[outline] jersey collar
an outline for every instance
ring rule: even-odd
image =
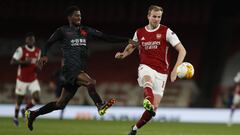
[[[159,24],[157,28],[150,30],[146,27],[148,26],[145,26],[145,30],[149,32],[154,32],[159,29],[159,28],[161,24]]]
[[[35,50],[35,46],[34,46],[31,48],[28,47],[28,45],[25,45],[25,47],[28,51],[33,52]]]

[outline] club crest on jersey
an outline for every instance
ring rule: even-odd
[[[84,30],[80,30],[80,35],[86,37],[87,36],[87,32]]]
[[[156,38],[159,39],[161,38],[161,34],[156,34]]]
[[[144,38],[143,36],[141,39],[142,41],[146,39]]]

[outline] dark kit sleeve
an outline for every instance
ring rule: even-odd
[[[46,56],[47,53],[50,47],[56,42],[61,40],[62,36],[62,32],[60,28],[58,28],[51,36],[48,40],[46,44],[44,46],[42,50],[42,56]]]
[[[126,42],[126,44],[129,40],[129,38],[116,36],[112,35],[105,34],[97,30],[92,28],[88,28],[89,34],[94,37],[96,37],[108,42],[117,42],[115,43],[120,42]]]

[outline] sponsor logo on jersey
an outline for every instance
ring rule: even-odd
[[[160,41],[150,41],[146,42],[142,42],[142,46],[146,49],[144,50],[153,49],[157,49],[158,47],[161,43]]]
[[[71,46],[86,46],[86,39],[80,39],[82,38],[78,39],[72,39],[71,42]]]

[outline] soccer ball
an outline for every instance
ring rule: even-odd
[[[177,74],[178,78],[183,79],[189,79],[193,77],[194,73],[194,68],[192,64],[188,62],[184,62],[177,67]]]

